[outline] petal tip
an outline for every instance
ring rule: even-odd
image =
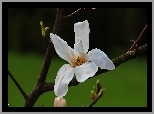
[[[115,64],[114,66],[113,62],[111,66],[106,69],[108,70],[114,70],[115,68]]]
[[[52,33],[50,33],[50,38],[54,36],[54,34]]]

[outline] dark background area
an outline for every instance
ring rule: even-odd
[[[122,53],[127,52],[132,44],[131,39],[137,39],[140,33],[144,27],[147,23],[147,8],[97,8],[94,10],[90,9],[86,9],[81,12],[73,17],[69,19],[63,21],[59,35],[63,39],[72,47],[73,47],[75,40],[74,27],[74,23],[83,21],[88,20],[90,28],[90,50],[94,48],[98,48],[104,51],[107,55],[110,54],[110,56],[115,57]],[[46,42],[42,38],[41,34],[40,21],[44,21],[44,26],[50,29],[47,35],[48,39],[50,37],[50,33],[52,32],[55,20],[56,12],[56,8],[10,8],[8,11],[8,44],[9,51],[17,52],[22,54],[31,52],[35,54],[39,54],[44,55],[46,51],[47,46]],[[139,46],[147,42],[146,31],[145,31],[141,39],[138,44]],[[65,8],[64,13],[66,16],[78,9],[76,8]]]

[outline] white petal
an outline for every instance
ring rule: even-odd
[[[79,53],[81,57],[83,57],[85,61],[88,61],[88,54],[86,53]]]
[[[69,83],[72,79],[74,75],[74,68],[73,68],[68,64],[66,64],[62,66],[59,70],[56,77],[55,82],[54,89],[55,95],[59,97],[60,98],[61,98],[66,95],[66,94],[68,90],[68,85]]]
[[[84,53],[82,41],[80,38],[77,38],[78,42],[77,40],[77,43],[74,44],[74,50],[78,51],[79,52]]]
[[[84,20],[86,21],[75,23],[74,25],[75,39],[75,44],[79,43],[78,42],[78,38],[77,40],[78,37],[81,38],[83,46],[84,52],[87,53],[89,48],[89,32],[90,34],[89,24],[87,20]]]
[[[89,77],[93,77],[98,70],[98,68],[96,64],[92,62],[85,62],[85,63],[79,66],[76,66],[75,68],[75,72],[76,78],[78,82],[83,82],[89,78]]]
[[[88,52],[88,57],[89,55],[88,60],[94,62],[96,65],[102,69],[112,70],[115,69],[115,65],[113,63],[104,52],[99,49],[92,49],[92,50]]]
[[[72,57],[74,57],[74,49],[69,46],[68,46],[71,53]]]
[[[72,50],[74,49],[70,49],[72,48],[68,46],[67,42],[62,39],[58,36],[53,34],[54,33],[50,33],[50,37],[52,42],[54,45],[54,47],[58,55],[63,59],[69,62],[70,64],[71,62],[72,57],[71,50]]]

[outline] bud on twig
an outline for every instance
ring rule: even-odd
[[[92,101],[88,106],[88,107],[92,107],[103,95],[104,89],[103,90],[101,84],[100,86],[99,78],[96,82],[96,86],[93,86],[93,90],[91,90],[91,97]]]
[[[54,107],[66,107],[66,100],[62,98],[56,97],[54,101]]]
[[[45,28],[46,33],[49,29],[49,27],[45,27]]]
[[[40,23],[42,35],[42,37],[45,37],[46,33],[46,30],[45,30],[43,22],[41,21]]]
[[[101,84],[100,86],[99,78],[96,83],[96,94],[100,93],[99,92],[102,88]]]
[[[94,100],[95,100],[95,96],[96,98],[95,93],[92,89],[91,92],[91,99]]]

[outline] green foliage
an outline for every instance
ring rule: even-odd
[[[91,79],[88,80],[76,86],[69,87],[69,90],[67,94],[64,98],[65,98],[67,102],[67,106],[75,106],[80,107],[83,105],[87,106],[91,101],[90,96],[90,92],[97,79],[100,79],[100,83],[104,89],[105,87],[106,89],[101,99],[93,106],[113,107],[118,106],[120,107],[123,106],[130,106],[134,107],[139,106],[143,106],[143,107],[147,105],[147,99],[146,87],[147,78],[146,80],[147,75],[146,64],[147,66],[146,60],[139,57],[135,59],[122,64],[114,70],[100,75]],[[32,55],[17,55],[13,53],[9,53],[8,60],[8,68],[25,91],[28,95],[29,95],[31,91],[32,91],[35,84],[38,76],[40,72],[44,58],[44,56],[39,56],[31,54]],[[24,99],[15,85],[9,77],[8,79],[8,104],[11,104],[13,107],[20,106],[22,107],[24,104]],[[63,64],[68,64],[67,62],[59,58],[53,58],[53,60],[50,67],[47,78],[47,82],[49,82],[54,81],[58,70],[60,69]],[[54,98],[56,97],[53,91],[51,92],[47,92],[41,96],[38,100],[35,105],[41,107],[41,103],[42,104],[46,107],[51,107],[53,106]]]

